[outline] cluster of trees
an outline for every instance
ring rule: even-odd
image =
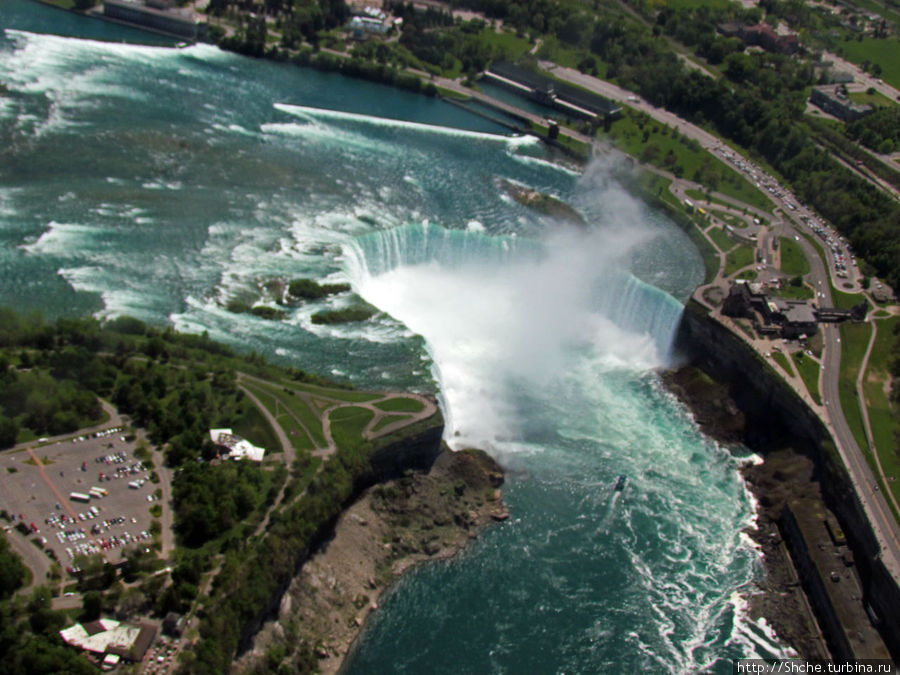
[[[289,295],[296,299],[311,300],[321,299],[327,296],[350,291],[350,285],[345,283],[335,284],[320,284],[310,279],[302,278],[291,281],[288,285],[288,291]]]
[[[19,557],[10,548],[5,536],[0,536],[0,600],[6,600],[17,590],[21,587],[26,578],[26,570]]]
[[[186,673],[214,673],[227,672],[244,634],[244,629],[264,613],[280,589],[285,587],[293,575],[297,565],[322,538],[356,490],[370,483],[372,474],[368,458],[372,448],[366,445],[354,450],[342,448],[326,462],[301,496],[272,516],[266,534],[262,539],[242,542],[227,553],[221,569],[214,582],[213,594],[204,610],[200,627],[201,639],[185,663]],[[302,658],[296,672],[312,673],[315,662]],[[297,645],[300,655],[306,654],[308,645]],[[247,583],[248,570],[253,570],[253,584]]]
[[[276,498],[281,482],[273,473],[251,462],[232,462],[228,461],[215,466],[206,466],[195,463],[187,463],[176,475],[173,486],[173,503],[176,515],[175,526],[180,542],[189,547],[197,547],[228,532],[236,525],[244,521],[254,512],[271,505]]]
[[[894,106],[890,107],[879,107],[872,113],[847,125],[846,134],[850,138],[881,154],[888,154],[900,150],[900,107]]]
[[[461,64],[461,72],[472,74],[485,69],[491,60],[503,56],[498,50],[479,37],[485,28],[485,23],[477,18],[457,26],[440,30],[432,30],[413,21],[408,24],[404,23],[400,44],[405,47],[420,60],[446,71],[453,71],[458,60]]]
[[[67,673],[71,675],[94,675],[99,671],[78,652],[66,646],[57,633],[70,623],[65,612],[52,610],[50,591],[42,587],[36,589],[28,599],[13,599],[0,602],[0,675],[43,675],[47,673]]]
[[[377,312],[372,306],[356,306],[337,310],[329,310],[318,312],[312,315],[311,319],[314,324],[319,324],[330,325],[364,321],[372,317]]]

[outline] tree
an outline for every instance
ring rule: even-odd
[[[0,536],[0,599],[6,599],[21,586],[25,580],[26,572],[25,568],[19,556],[11,550],[5,536]]]
[[[82,612],[79,618],[80,622],[88,622],[97,620],[100,616],[103,605],[103,595],[98,591],[89,591],[83,595],[82,606]]]

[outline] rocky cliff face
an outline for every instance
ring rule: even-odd
[[[371,470],[356,476],[353,482],[353,493],[348,500],[348,504],[356,500],[363,491],[375,485],[400,477],[408,470],[429,471],[442,450],[442,438],[445,420],[439,409],[434,415],[427,419],[400,430],[377,442],[370,456]],[[289,580],[277,589],[260,612],[242,629],[238,650],[238,657],[251,648],[255,637],[265,622],[276,617],[284,595],[290,584]],[[335,523],[340,514],[336,514],[335,518],[321,524],[313,539],[310,547],[296,552],[295,575],[299,572],[312,553],[332,536]]]
[[[676,336],[675,349],[683,359],[703,372],[704,376],[685,370],[664,376],[672,390],[694,410],[697,420],[710,435],[726,442],[740,442],[766,457],[777,452],[782,463],[784,449],[807,456],[814,468],[804,481],[817,481],[825,502],[838,518],[853,550],[865,591],[865,600],[881,620],[880,631],[896,659],[900,652],[900,615],[895,608],[900,605],[900,589],[878,558],[879,546],[828,432],[820,420],[799,396],[744,342],[716,321],[708,317],[704,308],[691,300],[686,308]],[[748,479],[754,482],[762,507],[778,508],[777,502],[784,490],[772,488],[775,483],[784,482],[776,469],[773,481],[750,472]],[[739,411],[730,411],[728,399],[732,400]],[[705,383],[698,381],[705,376],[709,381]]]

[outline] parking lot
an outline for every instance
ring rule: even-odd
[[[158,486],[150,481],[152,469],[134,457],[137,440],[126,441],[123,429],[112,427],[91,435],[0,455],[0,509],[4,509],[14,518],[13,527],[21,521],[29,531],[29,540],[39,539],[45,549],[52,550],[64,569],[75,570],[75,558],[81,555],[100,554],[111,563],[120,562],[125,547],[150,542],[151,507],[159,502],[155,496]],[[13,528],[9,536],[22,536]]]

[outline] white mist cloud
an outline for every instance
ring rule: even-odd
[[[435,240],[434,231],[386,234],[394,267],[374,276],[367,269],[380,269],[382,261],[358,260],[352,275],[356,292],[424,337],[435,361],[447,410],[451,445],[481,444],[516,435],[518,422],[514,403],[522,388],[549,386],[564,373],[589,361],[596,366],[643,369],[661,363],[654,336],[633,328],[626,314],[645,310],[647,290],[627,273],[633,252],[657,234],[644,223],[639,205],[612,182],[602,187],[593,169],[584,180],[596,182],[597,196],[620,210],[603,228],[584,229],[561,225],[545,235],[539,256],[527,247],[510,246],[510,255],[498,261],[496,240],[472,227],[463,237],[441,239],[454,251],[434,251],[431,261],[405,259],[403,248],[415,249],[423,239]],[[385,256],[387,242],[375,248]]]

